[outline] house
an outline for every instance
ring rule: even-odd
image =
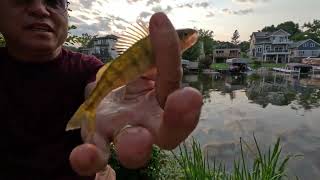
[[[117,41],[118,37],[114,35],[108,35],[106,36],[93,38],[89,44],[91,44],[91,46],[86,48],[79,48],[79,51],[82,53],[95,56],[104,62],[106,62],[112,59],[115,59],[118,55],[116,51],[115,50],[114,46]]]
[[[217,48],[219,49],[215,49],[213,53],[214,63],[225,63],[227,59],[236,58],[240,58],[241,52],[240,48]]]
[[[291,45],[289,49],[290,49],[290,61],[300,62],[303,59],[309,57],[316,57],[320,56],[320,44],[317,42],[311,39],[306,39],[308,40],[299,41],[292,44]]]
[[[253,32],[253,33],[250,38],[250,52],[249,54],[251,58],[257,58],[258,60],[266,62],[266,61],[270,61],[278,63],[278,62],[285,63],[289,61],[289,54],[290,56],[289,48],[290,46],[293,42],[289,40],[289,38],[290,34],[285,31],[281,29],[280,30],[273,32]]]

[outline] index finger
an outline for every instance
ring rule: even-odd
[[[182,77],[181,58],[179,40],[178,36],[173,26],[170,21],[165,14],[161,13],[157,13],[152,16],[150,23],[150,33],[151,43],[153,50],[156,63],[157,70],[156,91],[158,101],[161,107],[163,108],[167,98],[169,94],[176,90],[180,87],[180,82]]]

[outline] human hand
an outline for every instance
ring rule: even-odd
[[[150,35],[152,47],[155,53],[156,68],[147,73],[137,80],[113,91],[103,100],[97,110],[96,132],[94,137],[91,141],[77,147],[72,152],[70,156],[70,161],[73,169],[81,175],[90,175],[103,170],[107,163],[110,153],[109,146],[110,142],[114,142],[117,155],[122,165],[128,168],[138,168],[143,166],[149,161],[153,143],[157,145],[161,148],[169,150],[173,149],[179,145],[194,129],[198,123],[200,113],[202,104],[202,97],[199,91],[190,87],[180,88],[180,84],[182,76],[181,61],[181,54],[177,34],[169,19],[162,13],[158,13],[153,15],[150,21]],[[82,134],[85,138],[85,127],[82,127]]]

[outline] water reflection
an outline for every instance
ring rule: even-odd
[[[224,160],[231,169],[232,159],[239,154],[239,137],[244,138],[248,144],[253,149],[253,142],[252,135],[254,132],[262,147],[266,148],[270,144],[274,143],[277,137],[281,137],[284,153],[296,153],[304,155],[303,159],[290,161],[290,175],[297,175],[302,179],[317,179],[320,175],[320,133],[320,76],[314,76],[311,78],[300,78],[266,71],[262,71],[257,73],[249,75],[233,76],[223,76],[220,78],[216,78],[209,75],[189,75],[185,76],[183,82],[185,86],[191,86],[200,90],[204,97],[205,105],[203,107],[199,125],[193,134],[199,141],[208,153],[210,159]],[[248,155],[252,156],[256,153],[248,150]]]

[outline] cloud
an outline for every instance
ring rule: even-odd
[[[223,9],[222,8],[222,12],[227,14],[236,15],[246,15],[253,12],[255,11],[251,8],[239,10],[234,11],[236,10],[231,10],[227,8]]]
[[[195,6],[197,7],[201,7],[206,8],[210,5],[209,4],[208,2],[202,2],[200,3],[196,3]]]
[[[171,12],[173,9],[171,6],[166,6],[168,7],[164,9],[160,6],[156,6],[152,8],[152,11],[157,12],[163,12],[167,14]]]
[[[253,3],[264,2],[268,2],[272,0],[233,0],[233,2],[240,3]]]
[[[131,4],[141,1],[143,0],[127,0],[128,3]]]
[[[186,7],[191,8],[195,7],[200,8],[206,8],[210,6],[210,3],[208,2],[200,2],[196,3],[186,3],[178,5],[177,6],[178,8],[182,8]]]
[[[148,6],[155,4],[158,4],[162,1],[160,0],[148,0],[146,4]]]
[[[139,16],[140,18],[145,19],[151,16],[152,14],[152,13],[144,11],[140,13]]]
[[[216,15],[212,12],[207,12],[209,13],[205,16],[209,18],[211,17],[214,17]]]

